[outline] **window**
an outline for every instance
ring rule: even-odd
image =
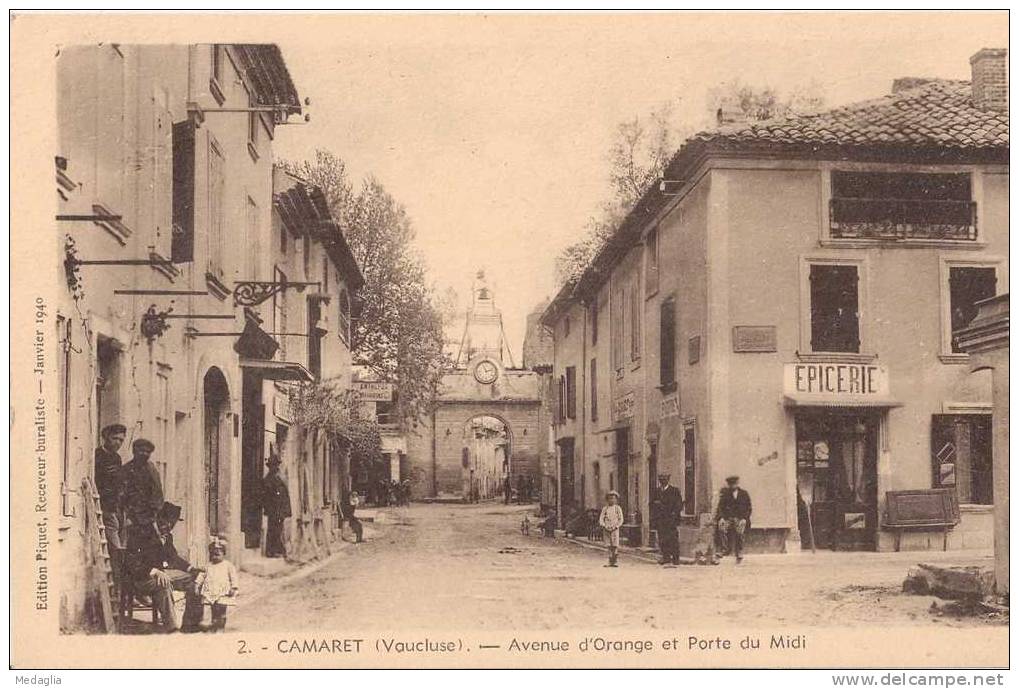
[[[151,100],[152,107],[151,118],[151,175],[148,192],[153,216],[151,225],[154,231],[152,243],[160,254],[164,253],[172,234],[172,211],[168,203],[172,197],[172,175],[173,133],[172,116],[168,109],[169,96],[165,88],[157,86],[153,88]]]
[[[860,352],[858,276],[857,266],[840,264],[810,264],[809,269],[811,349],[815,352]]]
[[[566,388],[565,392],[566,396],[566,418],[572,419],[576,419],[576,367],[570,366],[565,369],[566,374],[565,381]]]
[[[222,84],[226,83],[226,62],[228,58],[225,53],[225,47],[218,45],[211,45],[211,67],[210,90],[219,105],[222,105],[225,99],[222,89]]]
[[[555,406],[556,412],[556,420],[558,424],[564,423],[566,418],[566,378],[562,375],[558,377],[556,392],[556,402]]]
[[[664,389],[674,386],[676,382],[676,332],[675,299],[671,297],[661,302],[660,307],[660,386]]]
[[[195,128],[191,119],[172,124],[173,167],[172,174],[172,225],[171,260],[175,263],[193,262],[194,258],[195,204]]]
[[[967,414],[962,415],[934,415],[932,419],[931,451],[934,487],[955,488],[960,504],[993,504],[991,414]]]
[[[311,244],[310,237],[306,232],[302,238],[302,248],[303,264],[305,279],[309,281],[311,280]]]
[[[954,353],[963,353],[955,338],[954,333],[970,324],[978,312],[978,302],[995,296],[997,279],[995,267],[950,266],[949,271],[950,320],[952,333],[950,350]]]
[[[568,316],[564,318],[563,325],[563,336],[567,338],[570,334],[571,326],[570,319]]]
[[[225,161],[222,153],[216,144],[210,138],[209,151],[208,174],[209,213],[208,270],[215,277],[222,278],[224,274],[223,263],[223,256],[225,197]]]
[[[590,362],[590,415],[591,421],[598,421],[598,396],[597,373],[597,361],[593,357]]]
[[[645,239],[645,288],[647,296],[653,294],[658,291],[659,262],[659,246],[658,233],[657,228],[651,230],[647,235]]]
[[[259,130],[261,126],[261,114],[257,111],[250,111],[248,114],[248,144],[249,152],[257,162],[258,156],[257,149],[259,138]],[[257,102],[253,97],[249,96],[248,105],[251,108],[257,107]]]
[[[902,173],[833,171],[831,175],[830,230],[833,239],[874,239],[895,240],[912,239],[974,241],[977,235],[976,204],[972,201],[971,176],[967,173]]]
[[[318,322],[321,316],[320,309],[320,301],[315,297],[307,299],[308,311],[307,336],[308,342],[308,367],[310,371],[316,379],[320,379],[322,370],[322,361],[321,340],[322,334],[318,327]]]
[[[641,353],[641,302],[639,292],[639,279],[634,281],[634,284],[630,292],[630,312],[631,316],[630,325],[630,357],[631,361],[636,361],[640,359]]]
[[[154,465],[159,473],[165,496],[168,500],[174,497],[173,489],[175,483],[172,479],[172,467],[171,462],[174,455],[172,426],[175,422],[172,400],[170,381],[171,367],[161,364],[157,364],[158,368],[156,379],[155,402],[155,439],[156,449],[153,455]]]
[[[109,425],[115,423],[122,423],[120,398],[121,364],[122,348],[114,340],[99,336],[97,346],[97,353],[95,387],[96,408],[98,417],[97,432]]]
[[[350,332],[351,325],[350,320],[351,305],[349,295],[346,289],[341,289],[339,297],[339,336],[345,343],[349,344]]]
[[[327,294],[329,290],[329,279],[330,269],[328,256],[324,255],[322,257],[322,272],[323,278],[322,293]]]
[[[598,303],[596,297],[589,306],[589,315],[591,335],[591,344],[596,346],[598,338]]]
[[[612,316],[610,324],[611,330],[611,343],[613,367],[618,373],[623,367],[623,353],[624,331],[625,309],[625,289],[621,288],[613,295],[611,304]]]

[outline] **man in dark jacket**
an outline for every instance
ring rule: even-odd
[[[739,477],[734,475],[726,479],[727,487],[721,489],[719,496],[716,519],[723,548],[723,556],[735,551],[736,563],[742,562],[745,533],[749,529],[752,506],[749,492],[739,487]]]
[[[654,517],[662,556],[658,564],[671,566],[679,564],[679,545],[678,528],[683,506],[683,499],[679,489],[671,484],[669,474],[660,474],[658,478],[659,482],[659,489]]]
[[[193,566],[178,554],[173,543],[172,530],[180,515],[181,507],[166,502],[156,516],[157,531],[142,525],[133,525],[125,560],[125,574],[130,578],[135,593],[151,596],[158,612],[163,631],[169,633],[179,630],[187,632],[197,631],[202,615],[202,603],[194,585],[195,577],[201,570]],[[178,622],[172,596],[174,590],[185,592],[186,605],[182,624]]]
[[[341,515],[348,523],[355,536],[355,543],[363,543],[363,526],[360,520],[356,516],[356,509],[360,502],[358,494],[352,491],[347,493],[345,490],[341,503]]]
[[[123,552],[126,545],[126,525],[121,503],[123,479],[123,463],[119,451],[125,439],[126,427],[120,424],[111,424],[102,429],[100,447],[96,448],[94,458],[95,487],[99,495],[106,535],[110,550],[111,563],[114,576],[119,580],[123,559]]]
[[[132,444],[133,459],[124,466],[122,471],[123,489],[123,508],[129,523],[135,527],[141,527],[157,534],[156,517],[164,505],[164,496],[158,469],[148,460],[156,447],[148,439],[138,438]]]
[[[266,552],[268,558],[286,557],[286,550],[283,540],[283,529],[285,520],[292,515],[290,497],[286,483],[279,474],[279,469],[281,461],[277,453],[273,452],[267,461],[268,472],[263,481],[262,495],[263,509],[267,518],[267,529]]]

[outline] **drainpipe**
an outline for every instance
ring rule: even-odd
[[[588,309],[585,301],[580,301],[583,314],[581,357],[580,365],[582,384],[581,382],[580,428],[581,446],[582,450],[580,454],[581,462],[581,484],[582,488],[581,501],[582,508],[586,508],[586,492],[588,488],[586,478],[586,430],[587,408],[586,401],[588,365],[587,344],[588,320]]]

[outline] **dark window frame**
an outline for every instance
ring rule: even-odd
[[[812,352],[849,353],[861,353],[861,267],[854,263],[836,263],[810,262],[808,266],[808,301],[810,320],[810,348]]]

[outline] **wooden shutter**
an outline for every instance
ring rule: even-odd
[[[672,384],[675,380],[675,301],[670,298],[662,302],[660,306],[660,385],[664,386]]]
[[[566,414],[567,418],[576,419],[576,368],[572,366],[566,368]]]
[[[195,131],[193,123],[189,120],[174,123],[172,132],[173,158],[172,237],[171,260],[175,263],[185,263],[194,261],[194,236],[195,162]]]

